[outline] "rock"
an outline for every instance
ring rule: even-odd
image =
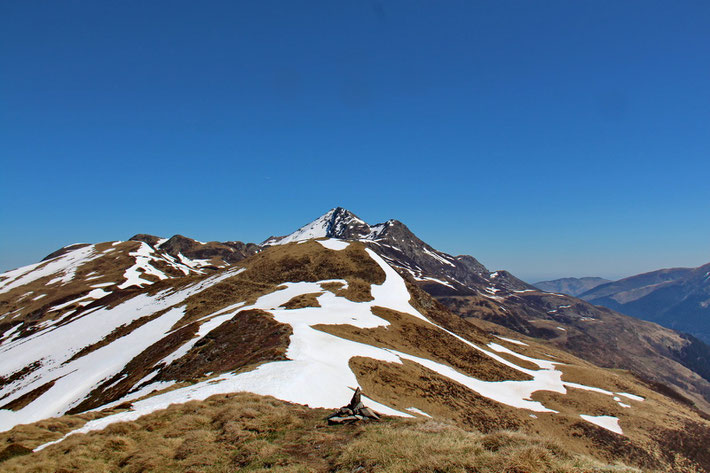
[[[329,424],[348,424],[357,422],[364,419],[360,416],[356,416],[339,416],[331,417],[327,420]]]
[[[379,416],[371,409],[365,406],[361,400],[361,391],[358,386],[350,402],[347,406],[342,407],[327,419],[329,424],[344,424],[355,423],[361,421],[374,420],[378,420]]]
[[[372,409],[367,407],[363,407],[360,411],[360,415],[365,416],[363,417],[371,418],[377,420],[379,419],[379,417]]]
[[[357,387],[353,396],[348,406],[346,407],[348,407],[354,411],[358,408],[358,405],[362,405],[361,400],[361,391],[360,387]]]

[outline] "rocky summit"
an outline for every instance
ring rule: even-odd
[[[476,446],[479,471],[706,471],[710,470],[708,405],[710,384],[693,362],[707,347],[676,332],[563,294],[543,292],[503,270],[490,271],[470,255],[453,256],[432,248],[396,219],[372,226],[343,208],[335,208],[289,235],[269,238],[259,245],[236,242],[201,242],[179,235],[168,238],[141,234],[128,240],[66,246],[37,263],[0,274],[0,454],[0,467],[9,471],[55,471],[73,468],[86,471],[209,471],[280,466],[287,471],[371,471],[398,456],[372,451],[368,459],[353,460],[345,445],[370,437],[369,445],[400,441],[410,449],[423,437],[429,445],[446,440]],[[142,445],[153,445],[167,460],[151,464]],[[212,456],[198,460],[198,451],[210,451]]]

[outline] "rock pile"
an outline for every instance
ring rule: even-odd
[[[377,420],[380,418],[371,408],[365,407],[361,400],[361,391],[358,386],[349,404],[341,408],[330,416],[327,418],[329,424],[348,424],[368,420]]]

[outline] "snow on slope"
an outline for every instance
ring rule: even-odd
[[[30,375],[0,387],[0,395],[3,405],[53,381],[53,386],[24,408],[14,411],[0,409],[0,431],[6,430],[18,424],[33,422],[44,418],[61,415],[80,403],[94,387],[118,373],[133,358],[168,333],[170,329],[183,315],[183,307],[173,307],[182,302],[188,297],[223,279],[234,275],[234,271],[213,276],[187,288],[173,293],[165,291],[152,296],[140,294],[114,307],[101,307],[65,325],[54,324],[27,337],[0,345],[0,376],[7,377],[38,361],[40,365]],[[124,336],[75,360],[70,361],[72,356],[84,348],[101,341],[120,326],[129,324],[137,319],[162,310],[167,312]]]
[[[329,211],[320,217],[290,234],[283,237],[274,237],[270,238],[263,243],[264,246],[273,245],[281,245],[293,242],[303,242],[310,239],[315,239],[329,237],[343,238],[345,234],[350,236],[344,237],[348,239],[357,235],[356,239],[361,239],[370,241],[375,240],[379,237],[382,231],[392,224],[392,221],[377,225],[371,226],[347,210],[340,208],[334,208]]]
[[[97,252],[93,244],[76,249],[58,257],[23,267],[0,274],[0,293],[8,292],[14,288],[29,284],[35,281],[48,276],[58,275],[47,284],[66,283],[73,279],[78,267],[102,255]]]
[[[589,422],[621,435],[623,435],[623,432],[618,423],[618,418],[610,416],[600,416],[580,415],[581,418]]]
[[[45,284],[50,286],[70,283],[76,276],[77,270],[88,263],[108,255],[113,252],[118,250],[117,246],[126,242],[116,241],[112,246],[102,251],[98,249],[97,245],[89,245],[69,250],[64,254],[51,259],[19,268],[0,274],[0,294],[6,293],[12,290],[32,283],[46,277],[56,276]],[[139,246],[128,254],[134,258],[135,263],[126,269],[124,275],[125,280],[118,288],[125,288],[132,285],[142,286],[152,284],[152,281],[142,278],[141,275],[152,275],[161,280],[170,277],[156,267],[153,263],[174,268],[186,275],[192,273],[203,273],[199,268],[209,263],[202,260],[190,260],[183,257],[179,261],[168,254],[155,251],[152,247],[143,242],[139,242]],[[86,277],[86,281],[102,277],[98,274],[91,277]],[[91,276],[93,272],[85,276]]]
[[[190,272],[203,273],[198,268],[199,264],[180,255],[180,262],[166,253],[164,254],[158,253],[149,245],[141,241],[139,247],[134,251],[129,254],[135,258],[135,264],[127,269],[124,274],[126,281],[119,286],[119,288],[125,288],[134,285],[140,286],[152,284],[152,282],[141,277],[143,274],[155,276],[161,280],[169,278],[152,264],[155,261],[159,261],[181,271],[185,275],[192,273]]]
[[[485,397],[513,407],[526,409],[536,412],[557,412],[530,398],[535,391],[546,390],[564,394],[569,383],[563,383],[555,362],[525,356],[494,343],[480,347],[442,328],[437,327],[501,363],[532,376],[533,380],[489,382],[474,378],[441,363],[389,349],[380,348],[338,337],[313,328],[317,324],[347,324],[362,328],[386,327],[389,322],[373,314],[372,307],[380,306],[403,312],[436,326],[408,303],[411,297],[404,281],[384,260],[368,248],[367,253],[385,272],[386,278],[383,284],[371,286],[373,300],[369,302],[353,302],[323,289],[322,284],[330,281],[285,283],[281,289],[262,296],[251,306],[237,305],[204,318],[214,328],[238,311],[248,309],[262,309],[270,312],[278,322],[289,324],[293,331],[286,355],[289,360],[268,362],[251,371],[236,374],[226,373],[209,380],[133,402],[133,410],[92,421],[72,433],[101,429],[114,422],[130,420],[166,407],[171,404],[204,399],[215,394],[248,391],[314,407],[335,408],[347,402],[358,382],[349,365],[350,358],[358,356],[394,363],[401,363],[405,360],[413,361],[463,385]],[[323,293],[317,298],[321,307],[307,307],[296,309],[287,309],[280,307],[295,296],[310,293]],[[597,417],[585,416],[586,420],[618,433],[622,432],[613,417],[600,421]],[[367,403],[380,413],[403,416],[412,416],[368,399]],[[525,369],[495,353],[508,354],[535,364],[540,369]],[[3,429],[18,422],[23,415],[21,410],[16,419],[6,419]],[[583,386],[591,390],[608,393],[598,388]],[[175,347],[179,351],[186,352],[185,347]],[[201,335],[208,332],[200,330]]]
[[[273,238],[268,240],[263,244],[268,245],[281,245],[293,242],[308,240],[308,239],[323,238],[327,236],[330,223],[334,214],[336,209],[333,209],[312,222],[300,228],[294,232],[280,239],[278,238]]]

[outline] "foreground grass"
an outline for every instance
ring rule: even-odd
[[[131,422],[114,424],[102,431],[72,436],[37,453],[18,456],[0,462],[0,470],[4,472],[178,472],[383,472],[465,472],[488,473],[635,472],[639,470],[621,466],[603,465],[587,457],[570,454],[555,444],[514,432],[474,433],[430,420],[385,419],[380,422],[352,426],[327,426],[323,419],[329,413],[247,393],[215,396],[205,401],[177,405]],[[40,443],[32,438],[52,439],[47,424],[20,428],[1,435],[0,451],[13,444],[12,451],[18,451],[18,445],[31,448]]]

